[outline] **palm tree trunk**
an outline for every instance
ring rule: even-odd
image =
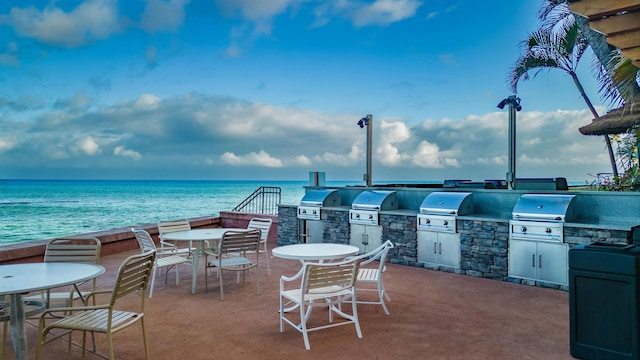
[[[590,100],[586,94],[583,87],[580,82],[575,72],[570,71],[569,73],[571,76],[580,94],[583,98],[596,121],[600,118],[598,114]],[[614,177],[618,177],[619,176],[615,157],[609,135],[603,135],[605,139],[606,144]]]

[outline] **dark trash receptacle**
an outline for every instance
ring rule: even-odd
[[[572,356],[581,359],[640,359],[639,345],[640,341],[639,300],[640,247],[632,244],[617,244],[596,242],[588,245],[579,245],[569,250],[569,299],[570,321],[570,351]]]

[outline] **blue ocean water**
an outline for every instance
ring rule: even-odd
[[[165,220],[218,215],[220,211],[228,211],[232,209],[261,186],[279,186],[282,190],[282,204],[297,204],[304,193],[304,186],[309,184],[305,181],[154,181],[136,180],[132,181],[106,180],[0,180],[0,245],[65,236],[149,223]]]

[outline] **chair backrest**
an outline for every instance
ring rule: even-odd
[[[179,220],[170,220],[158,221],[157,225],[160,238],[162,238],[162,235],[168,233],[180,231],[186,231],[191,230],[191,227],[189,221],[185,219]]]
[[[366,265],[376,260],[377,260],[381,263],[379,265],[381,270],[386,262],[389,250],[395,247],[393,243],[389,239],[383,243],[383,244],[367,253],[355,257],[353,258],[358,258],[362,259],[361,265]]]
[[[144,253],[150,251],[156,251],[156,246],[152,238],[148,232],[144,230],[140,230],[133,228],[131,230],[136,238],[138,242],[141,252]]]
[[[347,288],[352,288],[355,283],[360,264],[361,259],[352,259],[350,260],[334,263],[317,263],[307,262],[304,266],[304,273],[302,283],[302,291],[303,295],[312,292],[316,294],[323,289],[327,289],[321,293],[328,294]],[[333,287],[338,285],[338,289]]]
[[[116,300],[136,291],[142,291],[142,308],[144,308],[144,299],[151,276],[156,256],[156,251],[148,251],[140,254],[130,256],[123,261],[118,270],[118,274],[114,286],[110,304],[114,305]]]
[[[247,227],[249,229],[257,229],[261,230],[261,240],[263,241],[267,240],[270,229],[272,225],[272,219],[268,218],[252,218],[249,223]]]
[[[100,259],[101,243],[97,238],[57,238],[48,242],[45,249],[44,262],[78,262],[98,264]]]
[[[244,253],[250,251],[256,251],[259,249],[260,239],[260,230],[243,231],[226,231],[223,236],[218,245],[219,250],[219,254],[238,253]]]

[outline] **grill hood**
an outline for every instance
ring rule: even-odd
[[[439,191],[430,193],[423,201],[419,209],[421,214],[452,215],[467,215],[473,213],[474,207],[472,193],[468,192],[441,192]]]
[[[376,211],[397,209],[398,207],[396,195],[396,191],[390,191],[373,190],[369,191],[364,191],[357,195],[352,204],[352,210],[369,210]]]
[[[525,194],[520,197],[513,209],[512,216],[514,220],[551,221],[560,222],[571,221],[575,219],[575,211],[572,205],[574,201],[575,195],[536,194]]]
[[[308,190],[302,198],[300,202],[300,206],[311,206],[315,207],[330,206],[340,206],[341,202],[340,200],[339,191],[334,189],[325,189],[323,190]]]

